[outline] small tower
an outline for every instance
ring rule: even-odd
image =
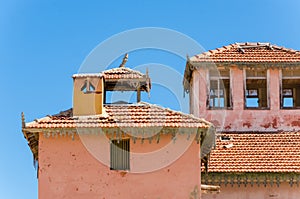
[[[150,92],[151,86],[151,82],[147,69],[146,74],[142,74],[141,72],[125,67],[126,63],[128,60],[128,54],[125,54],[125,55],[122,62],[118,68],[115,68],[104,71],[103,72],[105,82],[104,89],[104,93],[106,93],[106,91],[133,91],[137,92],[137,102],[141,102],[141,92],[144,91],[148,93]]]
[[[93,115],[102,114],[103,104],[103,85],[104,81],[103,76],[100,72],[99,74],[79,74],[73,75],[74,82],[73,91],[73,114],[76,116]]]
[[[74,116],[95,115],[102,114],[103,110],[103,104],[105,104],[106,92],[109,91],[133,91],[137,92],[137,102],[141,102],[141,92],[145,91],[149,93],[151,88],[151,81],[147,70],[146,74],[142,74],[141,72],[124,67],[128,59],[128,53],[124,57],[122,62],[119,67],[107,70],[100,73],[90,74],[77,74],[73,75],[74,82],[73,91],[73,112]]]

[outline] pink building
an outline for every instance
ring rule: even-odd
[[[139,198],[200,198],[201,168],[200,158],[205,156],[214,145],[215,137],[215,130],[212,124],[202,119],[155,105],[140,102],[140,92],[150,91],[151,85],[149,76],[125,67],[126,56],[123,63],[120,67],[94,74],[78,74],[73,76],[74,86],[73,108],[58,114],[34,120],[33,122],[25,123],[24,114],[22,120],[22,130],[37,163],[38,173],[38,187],[40,199],[68,198],[72,199],[93,198],[101,199],[120,198],[124,199]],[[110,91],[137,91],[137,103],[130,104],[122,102],[106,104],[106,93]],[[200,145],[205,147],[200,153]]]
[[[202,117],[211,122],[216,126],[218,132],[216,148],[212,151],[210,159],[206,162],[208,166],[207,173],[202,175],[202,182],[213,184],[221,186],[221,193],[217,195],[203,195],[204,198],[298,198],[300,193],[298,186],[300,179],[300,89],[300,52],[267,43],[236,43],[191,57],[186,63],[184,88],[190,95],[190,112],[198,117]]]

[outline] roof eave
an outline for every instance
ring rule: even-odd
[[[103,131],[112,130],[123,128],[125,129],[128,128],[136,129],[155,128],[159,128],[171,130],[178,129],[190,130],[194,129],[205,130],[212,128],[210,127],[190,127],[180,126],[176,127],[166,126],[156,126],[146,127],[148,126],[142,127],[129,126],[127,127],[68,127],[70,128],[60,127],[46,128],[44,127],[40,128],[32,127],[28,127],[22,128],[22,132],[25,133],[37,133],[52,132],[56,133],[65,132],[70,132],[76,133],[79,129],[96,130],[102,129]]]
[[[258,61],[260,62],[256,61],[190,61],[189,64],[193,66],[192,69],[195,69],[199,67],[203,68],[217,66],[215,67],[226,66],[234,66],[232,65],[247,67],[251,66],[251,67],[255,66],[259,67],[264,66],[272,68],[273,67],[283,68],[288,67],[300,67],[300,61],[298,62],[288,62],[284,61],[280,62],[276,61],[278,62]]]

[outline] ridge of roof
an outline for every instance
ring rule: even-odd
[[[211,123],[191,115],[183,113],[179,111],[174,111],[168,108],[164,108],[158,105],[142,102],[134,104],[105,104],[104,107],[106,114],[83,116],[73,116],[72,112],[72,108],[54,115],[35,120],[25,124],[24,114],[22,114],[22,131],[29,145],[35,160],[38,160],[38,147],[39,133],[43,133],[47,137],[51,135],[55,136],[59,134],[60,136],[69,135],[73,138],[77,132],[78,128],[85,129],[89,132],[100,129],[104,128],[105,132],[115,132],[116,128],[126,133],[129,130],[143,133],[146,131],[155,129],[164,134],[167,133],[174,133],[174,129],[181,129],[179,133],[186,132],[188,135],[187,139],[189,139],[190,134],[197,133],[195,139],[199,144],[201,140],[201,158],[208,154],[214,145],[215,129]]]
[[[145,102],[139,102],[140,104],[144,104],[148,105],[162,109],[167,110],[165,111],[170,111],[181,115],[186,117],[190,117],[194,119],[198,120],[212,126],[213,125],[212,123],[205,120],[206,119],[196,117],[192,114],[188,114],[180,111],[173,110],[169,108],[166,108],[156,104],[152,104]]]
[[[47,115],[47,116],[37,119],[34,119],[33,121],[26,123],[25,122],[25,127],[27,125],[31,125],[44,121],[50,121],[51,120],[51,116]]]
[[[133,103],[123,104],[104,104],[104,107],[110,106],[111,107],[119,106],[120,107],[124,107],[129,106],[127,107],[134,106],[145,106],[156,107],[156,108],[164,110],[170,112],[176,113],[186,117],[189,117],[199,121],[207,124],[212,125],[212,123],[207,121],[202,118],[195,117],[194,115],[190,114],[184,113],[180,111],[173,110],[169,108],[163,107],[159,105],[155,104],[149,104],[151,103],[141,101],[141,102],[136,103],[132,104]],[[72,108],[69,109],[65,111],[62,111],[58,114],[52,115],[55,116],[65,116],[65,114],[73,110],[72,109]],[[101,115],[97,115],[85,116],[86,117],[92,117],[103,116],[102,113]],[[76,119],[79,116],[75,116]],[[108,113],[104,114],[107,115],[107,114]],[[74,116],[73,117],[74,119]]]
[[[103,77],[104,76],[103,73],[99,72],[101,73],[85,73],[73,74],[72,77],[73,78],[90,77]]]
[[[139,71],[135,70],[134,70],[130,68],[124,66],[122,67],[114,68],[103,71],[102,72],[104,76],[104,78],[108,79],[112,79],[117,78],[115,79],[122,78],[137,78],[137,79],[146,77],[147,76]],[[127,77],[126,75],[131,75]]]
[[[102,73],[106,74],[104,73],[115,72],[123,71],[130,72],[135,72],[141,75],[145,75],[139,71],[131,69],[132,68],[124,67],[116,67],[118,68],[114,68],[108,69],[102,72]]]
[[[147,76],[139,71],[135,70],[134,70],[130,68],[124,67],[117,67],[119,68],[114,68],[110,69],[97,73],[81,73],[72,75],[72,78],[90,77],[97,77],[112,78],[111,75],[112,74],[117,74],[122,75],[129,74],[127,75],[132,74],[133,76],[133,78],[141,78]]]
[[[241,54],[245,53],[244,49],[248,49],[252,48],[253,49],[266,48],[271,51],[277,50],[283,52],[285,52],[289,54],[299,55],[299,59],[300,57],[300,51],[280,46],[266,42],[238,42],[224,46],[211,50],[195,55],[189,59],[192,62],[199,62],[203,61],[204,62],[208,62],[209,60],[206,59],[211,59],[210,61],[221,61],[223,60],[219,60],[215,57],[212,57],[223,53],[232,51],[237,49],[240,54]],[[229,53],[228,52],[228,59],[233,59],[236,57],[232,57],[233,55]],[[255,54],[255,51],[250,53]],[[291,58],[293,57],[289,57],[287,58]],[[263,58],[263,57],[264,56],[260,57]],[[263,60],[264,59],[260,60],[263,61]]]

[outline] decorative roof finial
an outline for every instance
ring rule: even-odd
[[[25,128],[25,119],[24,112],[22,112],[21,115],[22,124],[22,128]]]
[[[126,53],[120,66],[119,65],[120,68],[125,67],[125,65],[128,60],[128,53]]]
[[[149,78],[149,71],[147,66],[146,71],[146,77]]]
[[[190,62],[190,58],[188,54],[186,55],[187,61],[188,62]]]
[[[151,81],[149,75],[149,70],[147,66],[146,71],[146,76],[147,88],[148,98],[150,98],[150,93],[151,85]]]

